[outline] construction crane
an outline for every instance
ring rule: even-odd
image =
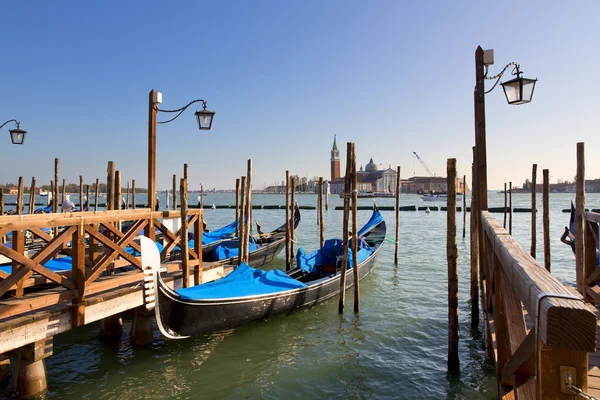
[[[415,156],[420,162],[425,169],[431,177],[435,177],[435,172],[432,172],[432,171],[425,162],[417,153],[413,151],[413,153]]]

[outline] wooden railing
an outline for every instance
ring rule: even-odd
[[[573,398],[561,385],[566,370],[574,378],[575,386],[587,391],[588,353],[596,349],[596,318],[581,299],[576,297],[539,263],[527,253],[486,210],[480,214],[484,232],[482,272],[483,282],[483,302],[490,334],[486,339],[493,345],[498,381],[499,398],[516,396],[524,399]]]
[[[14,297],[21,298],[24,294],[24,289],[44,283],[54,283],[51,289],[27,296],[21,302],[13,302],[8,306],[4,300],[0,306],[0,319],[16,315],[20,313],[71,301],[73,308],[73,325],[78,326],[84,322],[86,296],[112,289],[115,285],[143,280],[140,247],[133,241],[149,223],[161,232],[164,242],[163,259],[181,242],[182,236],[188,238],[180,230],[173,232],[167,226],[166,220],[181,218],[181,211],[163,211],[154,212],[149,209],[132,210],[88,212],[65,214],[40,214],[0,217],[0,238],[4,238],[12,231],[11,246],[0,242],[0,254],[12,261],[10,274],[0,271],[0,298],[10,291],[14,291]],[[187,210],[188,226],[193,226],[195,246],[188,251],[189,256],[188,267],[194,267],[195,282],[199,282],[202,265],[202,238],[201,210]],[[43,266],[47,261],[65,255],[72,257],[71,266],[67,262],[65,271],[53,271]],[[29,250],[25,246],[25,235],[28,231],[36,237],[36,245]],[[126,266],[135,267],[139,273],[114,274],[115,269]],[[111,281],[107,276],[124,277]],[[47,232],[58,231],[55,237]],[[121,228],[127,224],[127,229]]]

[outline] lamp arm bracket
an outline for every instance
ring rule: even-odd
[[[178,113],[176,116],[166,121],[157,122],[157,124],[165,124],[170,122],[176,119],[191,105],[198,102],[202,102],[204,110],[206,107],[207,102],[201,99],[197,99],[192,101],[183,107],[179,109],[173,110],[162,110],[157,108],[158,113],[159,112],[174,113]]]
[[[17,130],[19,128],[20,122],[14,119],[10,119],[12,120],[9,120],[5,122],[1,125],[0,124],[0,129],[4,127],[7,124],[11,122],[15,122],[17,126]]]
[[[488,80],[492,80],[496,79],[496,81],[492,87],[492,88],[487,91],[485,91],[485,94],[487,94],[494,90],[503,75],[510,66],[514,66],[514,70],[516,70],[517,71],[512,74],[518,76],[520,73],[520,66],[518,63],[514,62],[509,62],[503,69],[499,74],[493,76],[487,77],[488,71],[488,67],[486,64],[485,68],[484,79]]]

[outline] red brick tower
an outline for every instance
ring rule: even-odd
[[[333,146],[331,152],[331,180],[334,180],[340,178],[340,161],[339,152],[336,141],[336,135],[334,135],[334,139]]]

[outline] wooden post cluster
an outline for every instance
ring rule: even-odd
[[[448,367],[450,371],[455,371],[459,369],[458,345],[458,277],[457,258],[458,258],[456,238],[456,159],[447,159],[447,184],[448,188],[447,207],[447,251],[448,273]]]
[[[550,225],[549,202],[549,197],[550,193],[549,186],[549,170],[544,168],[543,173],[543,225],[544,247],[544,264],[546,269],[551,273],[551,266],[550,243]]]
[[[319,177],[319,183],[318,206],[319,225],[320,237],[320,248],[323,248],[324,242],[324,227],[323,204],[323,186],[324,182],[323,177]]]
[[[396,196],[395,209],[395,220],[396,224],[395,231],[395,241],[394,260],[394,264],[398,265],[398,252],[399,244],[400,222],[400,212],[399,214],[400,209],[401,177],[401,167],[397,165],[396,189],[395,198]]]
[[[347,158],[345,178],[344,191],[343,193],[344,197],[343,224],[343,254],[340,275],[340,290],[338,310],[340,314],[344,312],[345,300],[346,274],[348,263],[348,254],[349,234],[348,236],[350,206],[352,185],[352,160],[353,156],[352,151],[353,150],[352,143],[347,143]]]
[[[531,194],[532,192],[531,206],[532,204],[531,213],[531,248],[530,253],[533,258],[536,258],[536,198],[537,164],[533,164],[532,171],[532,180],[531,185],[532,189]]]

